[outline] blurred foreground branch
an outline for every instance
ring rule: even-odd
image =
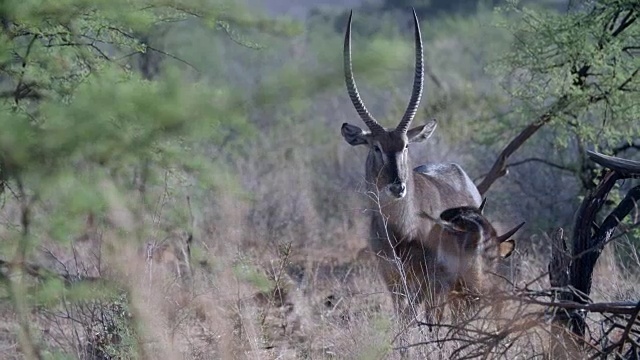
[[[64,284],[67,286],[84,282],[93,283],[105,281],[105,279],[98,277],[75,275],[56,271],[43,266],[27,262],[21,262],[19,263],[7,261],[0,259],[0,278],[8,277],[11,273],[15,271],[14,269],[19,269],[25,273],[39,280],[46,280],[52,278],[57,278],[63,280]]]

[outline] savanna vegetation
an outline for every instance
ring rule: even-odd
[[[483,310],[463,325],[410,326],[399,320],[367,246],[368,218],[364,180],[365,151],[345,144],[339,129],[343,122],[361,124],[343,85],[342,48],[348,10],[341,6],[310,6],[306,19],[267,16],[264,8],[234,0],[183,1],[117,0],[14,0],[0,2],[0,358],[10,359],[396,358],[403,355],[422,358],[541,358],[637,356],[640,328],[634,322],[640,311],[638,281],[640,237],[637,172],[606,173],[586,150],[640,161],[640,5],[636,0],[506,1],[364,1],[353,9],[353,66],[361,94],[368,108],[385,127],[395,125],[405,109],[411,90],[414,55],[410,6],[414,6],[420,18],[426,58],[425,94],[414,125],[436,117],[439,126],[431,139],[410,148],[410,156],[418,163],[455,162],[461,165],[488,199],[485,214],[501,232],[524,220],[515,252],[501,264],[503,310],[497,315]],[[548,274],[550,260],[564,257],[562,231],[564,227],[571,248],[590,240],[602,252],[588,285],[588,299],[558,295],[558,288],[572,285]],[[574,312],[558,321],[555,298],[581,303],[577,329]],[[587,339],[575,342],[548,324],[554,322]],[[585,263],[560,261],[565,269]]]

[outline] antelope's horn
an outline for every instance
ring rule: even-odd
[[[485,197],[482,201],[482,203],[480,205],[478,209],[479,209],[480,214],[483,214],[483,211],[486,204],[487,198]]]
[[[521,223],[506,233],[502,235],[498,236],[497,240],[498,238],[499,243],[501,243],[507,240],[519,230],[525,223],[526,222],[523,222]]]
[[[377,122],[369,112],[363,102],[359,94],[353,75],[351,53],[351,32],[352,12],[351,10],[349,17],[345,35],[343,55],[345,79],[346,85],[350,99],[361,118],[368,127],[373,133],[380,133],[385,131],[383,127]]]
[[[412,94],[406,110],[401,120],[396,129],[397,132],[405,133],[407,132],[411,122],[414,118],[418,109],[422,95],[424,80],[424,66],[423,47],[419,23],[415,10],[413,8],[413,14],[415,34],[415,70]]]

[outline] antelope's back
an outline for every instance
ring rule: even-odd
[[[432,215],[438,217],[442,211],[455,207],[468,206],[479,207],[482,200],[481,196],[477,188],[471,179],[459,165],[454,163],[447,164],[427,164],[419,166],[413,169],[416,174],[416,186],[422,194],[422,199],[431,206],[429,206]]]

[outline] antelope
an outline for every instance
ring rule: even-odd
[[[405,261],[405,252],[398,253],[394,250],[400,243],[425,238],[430,232],[435,223],[431,221],[419,221],[418,209],[437,215],[447,209],[463,206],[479,207],[481,200],[481,196],[470,178],[460,166],[454,163],[425,165],[414,168],[408,154],[409,145],[427,140],[434,133],[437,123],[435,119],[410,129],[410,125],[418,110],[423,91],[424,75],[423,45],[418,19],[414,9],[413,16],[415,35],[415,70],[412,93],[409,103],[398,125],[392,129],[385,128],[370,114],[360,97],[353,75],[351,53],[351,25],[353,12],[350,13],[345,34],[343,56],[346,87],[350,98],[359,116],[369,129],[364,130],[357,126],[343,122],[341,133],[347,143],[353,146],[364,145],[368,150],[365,166],[365,177],[371,205],[377,210],[370,212],[370,221],[369,248],[378,257],[381,274],[390,293],[396,310],[400,310],[403,299],[403,285],[396,260]]]
[[[454,319],[464,313],[477,307],[477,296],[489,294],[495,287],[495,283],[487,276],[496,272],[499,258],[509,258],[515,247],[515,240],[510,238],[526,223],[521,223],[502,235],[498,235],[495,229],[482,213],[485,202],[478,208],[464,206],[449,209],[442,212],[438,221],[423,211],[420,216],[436,223],[427,237],[421,244],[422,249],[428,249],[431,257],[429,263],[424,264],[429,280],[435,279],[435,283],[423,283],[420,292],[426,294],[430,292],[436,295],[437,300],[449,300]],[[440,321],[442,314],[441,308],[435,307],[435,301],[426,296],[427,319],[433,320]],[[426,250],[413,253],[413,257],[422,256]]]

